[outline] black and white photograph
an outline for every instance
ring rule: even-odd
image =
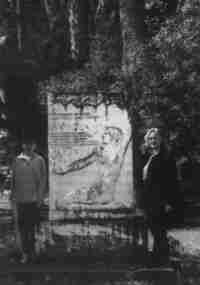
[[[0,0],[0,283],[7,285],[66,285],[200,285],[200,0]]]

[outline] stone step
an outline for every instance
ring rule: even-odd
[[[158,267],[156,268],[150,268],[139,269],[134,271],[132,277],[133,279],[138,281],[139,282],[145,282],[141,284],[148,284],[167,285],[183,285],[183,281],[180,272],[174,270],[173,268]]]

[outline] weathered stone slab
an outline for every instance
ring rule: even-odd
[[[70,209],[72,214],[83,212],[87,213],[90,208],[94,213],[96,209],[106,210],[104,211],[122,208],[132,208],[134,204],[133,178],[132,163],[132,136],[131,127],[126,110],[119,108],[112,97],[109,104],[103,101],[102,95],[86,96],[88,95],[73,95],[55,100],[49,94],[48,101],[48,136],[49,158],[49,175],[50,197],[50,219],[61,219],[64,212],[70,214]]]

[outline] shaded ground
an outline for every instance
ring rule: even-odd
[[[177,277],[176,266],[179,262],[167,264],[161,268],[155,269],[149,271],[150,266],[146,266],[145,256],[142,256],[142,251],[132,252],[132,249],[124,248],[124,251],[113,256],[109,254],[97,260],[88,257],[86,252],[79,253],[79,256],[74,256],[73,253],[69,254],[62,259],[62,250],[57,248],[58,252],[53,251],[48,255],[40,256],[36,263],[25,265],[21,265],[17,262],[11,263],[8,257],[13,250],[11,239],[12,239],[12,231],[8,231],[8,224],[1,223],[1,232],[0,269],[0,284],[31,284],[35,285],[44,284],[63,284],[83,285],[81,284],[96,285],[119,285],[123,284],[130,285],[169,285],[178,284],[174,282]],[[196,284],[198,283],[191,283],[191,278],[193,278],[194,282],[199,281],[198,273],[195,280],[192,276],[194,276],[193,271],[197,269],[196,264],[190,263],[193,269],[180,256],[179,251],[182,245],[173,238],[171,240],[173,251],[180,260],[181,267],[184,272],[184,284]],[[174,230],[173,235],[177,234]],[[135,262],[136,259],[141,262]],[[2,231],[4,231],[4,235],[2,235]],[[7,236],[5,232],[7,229]],[[177,267],[179,270],[179,265]]]
[[[118,249],[117,254],[108,253],[95,260],[95,253],[93,257],[88,258],[88,254],[87,250],[80,252],[77,256],[73,251],[63,255],[63,248],[48,247],[48,254],[42,254],[35,264],[21,265],[17,262],[11,263],[9,257],[11,253],[15,250],[15,242],[13,232],[13,224],[9,222],[10,218],[5,215],[0,217],[0,284],[7,284],[11,285],[18,284],[31,284],[35,285],[44,284],[67,284],[80,285],[84,284],[93,285],[123,285],[171,285],[175,284],[180,285],[182,284],[187,285],[192,284],[196,285],[200,284],[200,227],[192,227],[184,226],[169,231],[169,238],[171,247],[171,262],[159,268],[153,268],[147,263],[147,259],[141,250],[135,251],[131,248],[127,246]],[[178,277],[179,283],[174,282]],[[197,218],[195,224],[197,225],[199,220]],[[150,248],[152,241],[151,236],[150,239]]]
[[[134,281],[132,277],[129,273],[116,273],[94,272],[96,273],[87,272],[81,273],[76,274],[72,273],[56,273],[52,274],[52,273],[47,274],[39,273],[36,274],[32,273],[22,273],[6,275],[2,276],[0,280],[3,284],[7,285],[7,284],[11,285],[16,284],[31,284],[35,285],[46,284],[54,284],[58,285],[65,284],[70,284],[77,285],[82,284],[86,285],[86,284],[90,285],[94,284],[95,285],[101,285],[99,284],[105,285],[114,284],[118,285],[127,284],[138,285],[159,284],[166,285],[173,280],[169,278],[165,283],[156,283],[141,281]]]

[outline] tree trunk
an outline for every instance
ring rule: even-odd
[[[136,200],[136,207],[138,207],[139,199],[139,173],[140,169],[139,160],[139,128],[140,124],[137,106],[139,95],[137,91],[137,82],[135,78],[135,72],[138,66],[144,59],[143,49],[143,45],[145,37],[144,12],[144,0],[120,0],[120,11],[121,29],[123,46],[122,59],[122,69],[126,85],[126,97],[128,108],[129,115],[131,122],[132,126],[133,140],[133,162],[134,192],[134,196]]]
[[[120,25],[119,6],[118,0],[101,0],[100,4],[96,5],[96,8],[94,20],[94,28],[93,33],[91,33],[92,37],[90,45],[90,60],[93,72],[94,72],[98,81],[98,88],[105,91],[109,88],[112,83],[112,79],[113,71],[121,67],[122,47],[121,30]]]
[[[46,16],[48,20],[49,28],[50,32],[53,28],[54,24],[54,19],[52,10],[50,5],[48,1],[49,0],[43,0],[43,5],[45,10]]]
[[[120,0],[120,10],[121,28],[123,43],[123,51],[122,68],[124,73],[126,77],[132,77],[138,60],[140,60],[141,54],[140,55],[142,45],[145,38],[144,11],[144,0]]]
[[[5,18],[4,17],[6,16],[6,9],[7,9],[9,5],[8,6],[8,1],[6,0],[1,0],[0,3],[0,18],[1,20]]]
[[[20,0],[16,0],[16,7],[17,23],[16,25],[17,29],[17,39],[18,51],[21,52],[22,50],[22,31],[21,16],[21,4]]]
[[[76,62],[81,64],[87,60],[89,55],[89,36],[88,38],[89,31],[88,26],[89,28],[89,4],[88,0],[69,0],[69,17],[70,29],[71,45],[71,49],[72,57]]]

